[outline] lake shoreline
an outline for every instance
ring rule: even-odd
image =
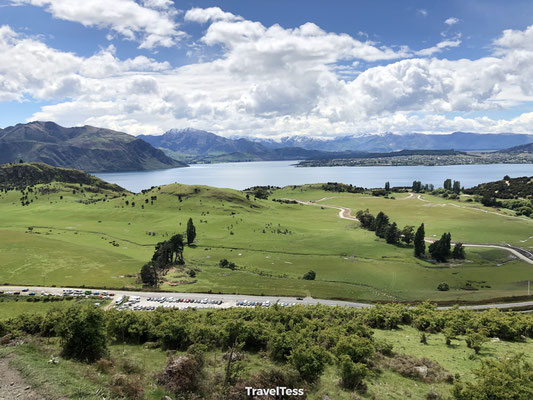
[[[460,180],[465,189],[481,183],[502,179],[506,174],[512,177],[533,176],[533,164],[478,164],[435,166],[360,166],[355,168],[349,166],[299,167],[295,164],[302,160],[291,160],[289,161],[269,161],[215,164],[191,164],[189,168],[181,168],[147,171],[108,173],[97,173],[96,176],[109,182],[117,184],[131,191],[136,192],[152,187],[176,182],[191,185],[200,185],[241,190],[254,186],[284,186],[331,182],[338,182],[361,187],[372,188],[383,187],[386,181],[392,186],[411,186],[413,181],[420,181],[424,184],[432,184],[439,188],[446,179]]]

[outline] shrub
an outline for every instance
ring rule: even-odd
[[[499,360],[493,359],[483,362],[481,368],[473,371],[476,378],[471,382],[456,382],[452,390],[453,395],[456,400],[469,400],[486,399],[503,400],[507,399],[522,400],[528,400],[533,398],[533,370],[531,365],[525,360],[523,355],[515,355],[509,358]]]
[[[85,362],[93,362],[101,358],[107,354],[107,350],[106,337],[104,329],[104,313],[92,305],[84,306],[72,306],[65,310],[57,328],[57,332],[61,339],[62,349],[62,356],[69,358],[73,358]]]
[[[449,289],[449,285],[446,283],[441,283],[437,286],[437,290],[442,291],[448,291]]]
[[[291,363],[303,379],[307,382],[314,382],[319,378],[323,371],[329,358],[327,352],[321,347],[316,345],[302,344],[292,350],[289,358]]]
[[[356,363],[366,362],[370,356],[374,353],[375,349],[370,339],[366,338],[362,338],[357,336],[352,335],[347,337],[342,337],[335,348],[335,352],[336,356],[340,358],[344,355],[349,356],[352,361]]]
[[[342,386],[348,389],[363,389],[363,380],[368,374],[368,368],[364,364],[360,363],[354,363],[348,355],[342,355],[339,361],[339,367],[341,379]]]
[[[316,273],[314,271],[310,270],[303,275],[303,279],[308,280],[315,280],[316,276]]]

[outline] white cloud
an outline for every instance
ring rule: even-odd
[[[417,12],[418,14],[424,16],[422,17],[426,17],[428,14],[428,13],[426,9],[418,9]]]
[[[407,47],[391,48],[372,42],[358,40],[346,34],[329,33],[311,22],[290,30],[276,25],[267,27],[257,22],[231,18],[210,23],[198,45],[204,48],[216,47],[220,55],[212,61],[194,63],[177,68],[143,57],[120,60],[112,45],[87,58],[50,48],[37,39],[20,35],[7,26],[0,27],[0,100],[46,99],[55,103],[44,107],[29,119],[53,120],[64,125],[92,124],[133,133],[159,133],[170,128],[190,126],[226,134],[256,135],[372,133],[389,131],[398,132],[448,132],[453,130],[522,132],[530,130],[533,113],[526,113],[510,120],[496,120],[485,117],[469,118],[468,112],[503,108],[533,100],[533,50],[530,39],[533,27],[522,31],[506,31],[494,42],[495,50],[493,56],[476,59],[446,60],[435,57],[441,50],[461,44],[459,40],[446,40],[416,54]],[[463,117],[445,118],[449,112],[466,113]]]
[[[505,52],[511,50],[524,50],[533,51],[533,24],[523,31],[510,29],[504,30],[502,36],[495,40],[494,43],[500,50],[500,52]]]
[[[454,17],[450,17],[444,21],[444,23],[450,26],[451,26],[461,21],[459,19]]]
[[[88,27],[94,27],[110,29],[128,40],[135,40],[140,43],[139,48],[151,49],[158,46],[170,47],[176,44],[185,34],[178,29],[178,24],[172,19],[176,12],[167,0],[146,0],[143,6],[132,0],[93,0],[89,1],[69,0],[11,0],[11,4],[18,5],[27,4],[42,7],[56,18],[80,23]]]
[[[448,48],[458,47],[462,42],[461,40],[443,40],[434,46],[417,51],[415,54],[421,56],[431,56],[436,53],[439,53]]]
[[[229,12],[225,12],[218,7],[211,7],[209,8],[193,8],[187,11],[184,18],[187,21],[201,23],[213,22],[218,21],[239,21],[244,19]]]

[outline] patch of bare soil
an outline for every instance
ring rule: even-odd
[[[9,357],[0,358],[0,400],[47,400],[31,388],[19,372],[15,369],[9,366],[9,361],[12,356],[7,356]]]

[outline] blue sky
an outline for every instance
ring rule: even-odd
[[[133,134],[160,133],[171,128],[195,127],[227,135],[254,135],[273,137],[289,135],[332,136],[346,134],[473,131],[482,132],[529,132],[533,117],[533,1],[462,0],[438,1],[283,1],[279,0],[259,1],[85,0],[0,0],[0,127],[33,120],[52,120],[67,126],[90,124],[120,130]]]

